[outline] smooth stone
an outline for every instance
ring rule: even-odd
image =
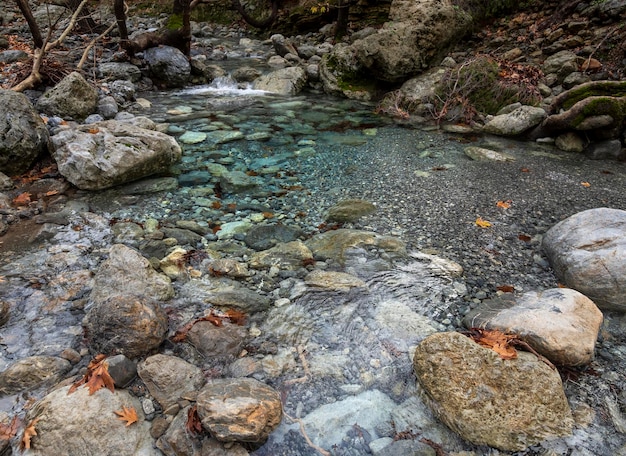
[[[203,132],[187,131],[181,135],[178,139],[178,141],[184,144],[196,144],[202,142],[207,138],[207,134]]]

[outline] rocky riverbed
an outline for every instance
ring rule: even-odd
[[[358,455],[431,454],[601,455],[626,454],[624,321],[619,261],[623,253],[626,164],[563,151],[550,143],[528,142],[480,134],[468,127],[448,126],[443,130],[395,124],[374,114],[375,105],[328,98],[315,91],[282,97],[250,89],[242,79],[208,87],[142,92],[126,81],[106,86],[98,96],[98,114],[81,125],[51,115],[46,126],[66,156],[16,180],[4,179],[0,319],[0,388],[5,452],[17,453],[27,440],[30,454],[245,455]],[[126,134],[135,140],[143,135],[168,146],[164,155],[181,157],[173,166],[165,162],[159,175],[106,189],[107,167],[73,174],[68,166],[94,137],[132,153],[142,141],[127,143]],[[208,47],[216,30],[224,44],[209,55],[229,55],[228,66],[264,71],[271,43],[232,37],[236,30],[214,29],[202,26]],[[458,333],[477,323],[512,330],[548,361],[526,351],[507,361]],[[589,268],[568,277],[571,254],[588,253]],[[100,381],[98,353],[109,355],[104,361],[116,387]],[[137,422],[118,420],[128,407],[135,409]],[[588,285],[612,286],[613,294]],[[142,171],[125,162],[125,172]],[[593,296],[595,304],[572,288]]]

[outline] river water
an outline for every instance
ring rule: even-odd
[[[184,151],[181,163],[172,171],[178,182],[177,190],[145,195],[117,189],[97,194],[76,193],[96,216],[88,223],[63,225],[35,248],[16,254],[5,253],[2,268],[4,299],[15,305],[10,321],[2,330],[1,370],[18,358],[36,354],[58,355],[64,348],[81,348],[84,308],[91,276],[113,242],[136,244],[136,240],[114,231],[111,220],[144,224],[153,219],[163,226],[191,220],[216,232],[206,236],[207,242],[231,242],[230,256],[245,263],[251,254],[242,247],[243,234],[227,233],[226,227],[277,223],[300,228],[306,237],[324,230],[326,210],[345,198],[362,198],[377,204],[377,212],[345,227],[390,235],[408,245],[408,256],[382,244],[349,249],[340,264],[329,260],[318,268],[352,273],[365,284],[349,290],[313,291],[304,284],[302,272],[259,273],[244,285],[272,299],[269,311],[250,317],[248,356],[225,365],[201,359],[205,369],[225,375],[252,375],[279,390],[288,416],[263,447],[249,449],[258,455],[319,455],[313,444],[337,455],[362,455],[387,444],[395,432],[412,431],[440,443],[449,451],[471,448],[434,419],[419,399],[410,356],[416,344],[431,332],[457,328],[464,313],[485,298],[496,294],[497,285],[513,284],[518,292],[557,285],[540,249],[540,235],[560,219],[583,209],[605,205],[626,209],[623,191],[626,174],[623,164],[596,162],[559,152],[549,146],[407,128],[375,114],[375,106],[313,93],[283,98],[221,80],[211,86],[144,94],[152,106],[134,113],[148,116],[180,141]],[[473,162],[463,153],[469,142],[508,151],[518,160],[512,164]],[[189,303],[203,298],[182,280],[176,284],[177,296],[167,305],[173,314],[194,315]],[[222,188],[221,177],[237,172],[241,181],[236,190]],[[587,437],[589,448],[605,446],[606,429]],[[28,398],[11,397],[2,401],[4,411],[19,408]],[[474,222],[479,215],[493,222],[492,230],[477,228]],[[497,200],[512,200],[512,209],[504,211],[496,207]],[[455,260],[465,268],[465,277],[457,274]],[[181,354],[168,346],[164,351]]]

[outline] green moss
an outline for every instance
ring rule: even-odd
[[[571,108],[574,104],[586,98],[594,96],[609,97],[622,97],[626,96],[626,81],[615,82],[611,81],[607,81],[604,83],[599,83],[583,84],[580,86],[570,90],[567,94],[567,98],[563,103],[562,107],[567,110]]]
[[[166,26],[167,30],[178,30],[182,28],[183,26],[183,19],[182,14],[171,14],[168,19]]]
[[[572,122],[572,126],[576,127],[582,123],[586,118],[603,115],[610,115],[617,123],[621,123],[626,117],[626,98],[603,97],[599,97],[589,101],[584,107],[581,112]]]

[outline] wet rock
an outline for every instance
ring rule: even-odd
[[[496,116],[485,123],[482,132],[505,136],[515,136],[523,133],[533,127],[541,123],[546,116],[546,112],[541,108],[530,106],[522,106],[509,113]]]
[[[240,131],[222,130],[216,130],[218,131],[207,132],[207,140],[212,143],[217,144],[223,144],[239,140],[244,138],[244,133]]]
[[[323,448],[331,448],[335,445],[339,445],[356,423],[375,440],[379,435],[376,428],[389,420],[389,412],[396,404],[392,399],[382,392],[374,389],[328,404],[323,405],[302,418],[306,431],[313,443]]]
[[[202,142],[207,138],[207,133],[202,132],[187,131],[178,138],[179,142],[186,144],[196,144]]]
[[[258,90],[262,90],[281,95],[289,96],[293,96],[299,93],[305,86],[307,79],[306,73],[304,69],[300,67],[288,67],[275,70],[258,78],[254,84],[254,88]]]
[[[175,356],[161,354],[157,354],[149,357],[138,365],[138,374],[144,382],[150,393],[159,403],[164,410],[166,410],[175,404],[183,393],[199,389],[204,383],[204,378],[201,369]]]
[[[205,439],[202,444],[202,454],[209,456],[248,456],[249,454],[247,450],[243,446],[239,444],[234,444],[230,442],[225,444],[214,439]]]
[[[223,191],[227,193],[235,193],[235,194],[253,191],[260,187],[262,180],[255,176],[250,176],[241,171],[233,171],[223,174],[220,178],[220,184]]]
[[[144,58],[149,68],[151,76],[154,80],[166,87],[182,87],[188,82],[191,72],[191,66],[185,55],[179,49],[169,46],[159,46],[157,47],[152,47],[144,51]]]
[[[216,259],[210,263],[209,270],[212,274],[220,276],[227,276],[235,278],[241,278],[248,277],[252,274],[248,269],[246,263],[242,263],[233,259],[225,258],[223,259]]]
[[[128,195],[143,195],[169,191],[175,191],[178,187],[178,182],[176,178],[172,177],[157,177],[155,178],[148,178],[133,182],[120,188],[121,192]]]
[[[192,247],[195,247],[202,242],[202,236],[195,232],[188,229],[178,227],[174,228],[168,227],[164,227],[161,229],[167,237],[176,239],[180,245],[188,245]]]
[[[393,253],[401,256],[406,254],[404,243],[395,237],[380,235],[376,233],[357,230],[339,229],[325,232],[314,236],[306,242],[306,246],[310,249],[316,259],[322,260],[331,259],[336,261],[344,265],[351,249],[365,247],[374,247],[389,253]]]
[[[366,288],[366,283],[357,277],[353,275],[341,272],[329,271],[315,270],[308,273],[304,280],[306,284],[314,290],[337,291],[348,291],[352,288]]]
[[[517,359],[503,360],[495,351],[482,347],[467,337],[458,333],[439,333],[430,336],[420,343],[415,353],[413,366],[419,382],[424,389],[429,404],[439,419],[465,439],[477,445],[488,445],[504,451],[520,451],[545,440],[569,435],[572,431],[573,420],[558,372],[552,369],[531,353],[519,352]]]
[[[227,357],[235,357],[240,354],[247,335],[247,331],[244,327],[225,322],[221,326],[217,326],[208,321],[197,321],[187,333],[187,341],[192,345],[204,356],[208,358]]]
[[[108,365],[108,371],[115,383],[115,386],[119,388],[123,388],[130,384],[137,375],[137,366],[135,362],[120,354],[106,358],[106,362]]]
[[[197,410],[203,426],[210,432],[213,437],[221,441],[248,442],[264,442],[273,430],[280,424],[282,417],[282,405],[279,393],[270,387],[254,379],[248,378],[230,379],[220,379],[210,380],[199,392],[197,398]]]
[[[251,258],[249,264],[252,269],[262,269],[274,267],[284,270],[295,270],[301,268],[306,260],[311,260],[313,256],[310,250],[302,241],[297,240],[291,242],[278,244],[270,249],[255,253]]]
[[[83,78],[79,72],[72,72],[58,83],[55,87],[45,92],[38,100],[36,106],[38,110],[50,115],[65,118],[70,117],[76,120],[83,120],[90,114],[94,113],[97,109],[98,95],[97,89]]]
[[[236,69],[232,72],[232,77],[235,81],[240,82],[251,82],[258,78],[262,73],[257,69],[253,67],[247,66],[243,66]]]
[[[1,327],[7,323],[10,317],[10,306],[8,302],[4,301],[0,301],[0,327]]]
[[[275,224],[273,225],[256,225],[250,228],[246,233],[244,241],[248,246],[256,250],[266,250],[274,246],[278,243],[285,243],[296,240],[303,235],[302,230],[298,227],[289,226],[280,224]]]
[[[175,295],[169,278],[153,269],[149,261],[136,250],[121,244],[115,244],[109,250],[109,257],[100,266],[94,277],[94,285],[90,297],[91,301],[96,303],[118,295],[135,295],[139,293],[147,298],[151,298],[157,301],[166,301]]]
[[[495,151],[490,149],[475,146],[471,146],[464,149],[465,154],[472,159],[478,161],[497,161],[501,162],[510,161],[516,161],[515,157],[509,154]]]
[[[103,78],[108,81],[125,80],[134,82],[138,82],[141,78],[141,73],[139,68],[135,65],[124,62],[105,62],[98,65],[98,71],[99,77]]]
[[[567,366],[580,366],[588,364],[593,360],[596,340],[603,320],[602,313],[589,298],[574,290],[558,288],[537,292],[528,292],[517,298],[501,298],[485,301],[466,315],[463,321],[466,327],[475,327],[495,329],[517,335],[538,352],[555,364]]]
[[[68,395],[69,385],[52,392],[36,403],[27,414],[26,422],[37,419],[35,427],[37,434],[31,441],[32,445],[29,454],[41,456],[46,455],[72,456],[77,455],[89,455],[114,456],[125,455],[148,456],[154,455],[153,441],[149,433],[149,423],[144,420],[139,401],[124,390],[117,390],[113,394],[107,389],[102,389],[90,396],[88,388],[80,388]],[[124,426],[124,422],[119,420],[114,412],[122,410],[123,407],[132,407],[137,411],[138,422],[130,426]]]
[[[423,456],[437,456],[434,448],[422,442],[413,440],[394,440],[389,438],[390,442],[387,446],[383,447],[380,451],[372,452],[374,456],[395,456],[400,455]]]
[[[168,317],[157,302],[144,296],[118,295],[95,303],[88,312],[83,322],[89,347],[92,353],[116,354],[120,353],[132,359],[146,355],[159,346],[165,339],[168,328]]]
[[[5,174],[12,175],[20,174],[28,170],[38,156],[46,151],[50,142],[48,131],[43,121],[26,96],[13,91],[0,89],[0,171]]]
[[[67,371],[71,368],[71,364],[67,360],[53,356],[32,356],[17,361],[0,373],[0,394],[9,395],[33,389],[43,385],[50,385],[58,382]]]
[[[376,206],[368,201],[357,199],[350,199],[341,201],[329,209],[325,219],[330,222],[346,223],[350,222],[354,222],[363,216],[368,215],[376,211]]]
[[[579,291],[588,297],[601,309],[616,310],[626,313],[626,239],[626,211],[609,208],[597,208],[580,212],[571,216],[552,227],[544,236],[542,246],[558,278],[569,287]]]
[[[189,296],[196,300],[201,299],[205,302],[217,307],[238,309],[248,313],[254,313],[266,310],[271,305],[271,300],[265,296],[261,295],[255,291],[248,289],[238,282],[227,278],[213,279],[204,279],[202,280],[195,280],[187,283],[179,290],[179,297]]]
[[[62,131],[53,137],[53,155],[58,164],[60,173],[76,186],[85,190],[100,190],[126,183],[152,175],[166,172],[181,156],[181,148],[173,138],[163,133],[138,127],[126,122],[109,120]]]

